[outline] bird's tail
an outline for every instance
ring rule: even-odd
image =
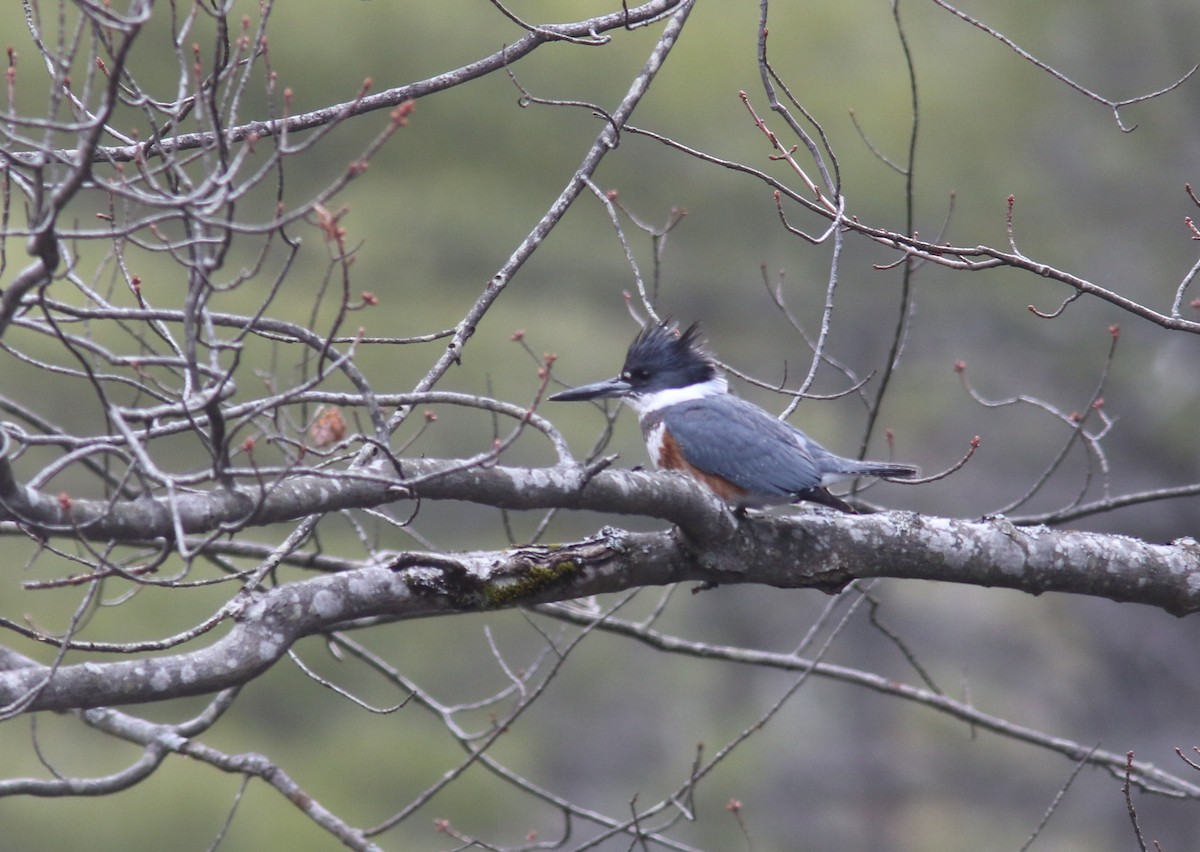
[[[865,461],[867,462],[857,462],[844,472],[848,474],[901,479],[909,479],[917,477],[920,471],[917,467],[903,464]]]
[[[915,478],[919,472],[918,468],[910,465],[883,462],[861,461],[839,457],[829,454],[820,459],[821,481],[822,487],[814,487],[798,495],[799,499],[803,499],[824,504],[848,513],[857,513],[853,507],[828,492],[824,486],[853,479],[860,476],[868,476],[901,479]]]

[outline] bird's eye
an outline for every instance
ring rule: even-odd
[[[625,377],[627,380],[638,381],[646,381],[649,377],[649,371],[644,368],[636,368],[626,371]]]

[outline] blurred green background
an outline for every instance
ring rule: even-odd
[[[899,4],[916,66],[921,108],[915,184],[917,231],[957,244],[1005,246],[1006,197],[1015,195],[1015,235],[1021,252],[1166,312],[1197,251],[1182,220],[1197,213],[1182,187],[1200,178],[1200,80],[1120,114],[1136,131],[1122,134],[1111,113],[931,3]],[[1200,344],[1085,297],[1052,321],[1035,318],[1026,305],[1053,312],[1070,291],[1034,276],[1004,271],[964,273],[926,265],[917,273],[910,333],[879,424],[895,431],[895,456],[932,472],[951,465],[980,434],[981,451],[957,476],[917,489],[884,484],[869,496],[886,506],[955,517],[978,517],[1020,496],[1066,443],[1069,430],[1033,407],[982,408],[965,393],[952,366],[961,358],[977,391],[993,400],[1028,394],[1068,412],[1086,405],[1103,370],[1114,322],[1122,333],[1104,400],[1116,423],[1104,443],[1115,495],[1199,480]],[[1018,850],[1072,770],[1071,763],[863,690],[813,680],[698,790],[695,823],[679,829],[679,840],[707,849]],[[601,125],[587,109],[518,104],[519,92],[502,73],[418,102],[409,122],[371,161],[369,171],[331,202],[357,251],[352,284],[380,301],[347,322],[371,335],[411,336],[454,325],[567,182]],[[1017,723],[1187,772],[1172,751],[1197,745],[1198,622],[1097,600],[896,582],[879,586],[883,615],[948,693]],[[544,696],[498,744],[496,755],[530,780],[614,817],[661,797],[686,778],[699,742],[709,755],[757,718],[791,684],[791,675],[658,654],[628,640],[596,634],[586,641]],[[784,272],[787,304],[815,334],[829,274],[830,245],[812,246],[782,229],[769,188],[628,133],[603,162],[596,181],[646,222],[665,223],[674,207],[688,212],[666,242],[657,289],[660,311],[703,323],[716,353],[742,371],[793,386],[808,369],[809,350],[772,304],[759,271]],[[635,330],[621,296],[635,281],[603,206],[586,192],[497,301],[440,387],[527,403],[537,388],[536,361],[511,338],[518,329],[534,353],[557,352],[554,376],[570,384],[613,375]],[[251,685],[205,743],[269,755],[326,806],[359,826],[381,822],[462,758],[437,721],[413,707],[376,717],[319,688],[286,661]],[[851,213],[870,224],[903,229],[904,181],[864,145],[848,116],[852,110],[875,148],[902,162],[910,131],[909,85],[888,2],[773,4],[770,47],[774,66],[823,128],[837,154]],[[376,92],[451,69],[517,40],[521,32],[484,1],[282,3],[270,21],[271,62],[299,112],[350,99],[367,76]],[[1021,1],[974,5],[973,12],[1076,82],[1117,100],[1169,85],[1200,59],[1200,8],[1191,0],[1095,4]],[[758,2],[701,3],[631,123],[788,179],[737,97],[740,89],[768,116],[754,59]],[[0,850],[206,849],[223,825],[240,780],[176,758],[134,790],[104,799],[0,800]],[[400,623],[356,636],[446,703],[476,701],[506,684],[487,646],[486,626],[514,669],[530,664],[543,641],[521,613]],[[744,587],[674,597],[660,626],[693,639],[786,651],[795,646],[826,602],[822,594]],[[473,769],[381,842],[386,849],[453,848],[434,819],[504,846],[561,832],[559,813]],[[900,307],[895,254],[850,236],[842,260],[829,353],[863,376],[880,369]],[[512,69],[534,96],[616,106],[661,29],[615,31],[608,46],[546,45]],[[1085,769],[1033,849],[1106,852],[1136,848],[1117,778]],[[97,614],[87,635],[110,640],[162,636],[198,623],[228,591],[148,592]],[[250,783],[222,849],[333,849],[337,844],[260,783]],[[389,119],[384,111],[352,119],[288,165],[286,199],[294,207],[336,178]],[[68,717],[38,716],[35,739],[59,772],[92,775],[118,771],[136,751],[101,739]],[[9,541],[3,614],[60,627],[79,592],[23,593],[18,584],[68,570],[44,558],[22,571],[32,546]],[[438,548],[501,548],[508,541],[495,513],[470,506],[424,504],[414,528]],[[1198,532],[1195,497],[1088,518],[1079,525],[1161,541]],[[85,434],[97,429],[95,404],[7,357],[0,380],[14,397],[38,388],[39,412]],[[299,223],[300,257],[269,313],[305,323],[330,261],[318,229]],[[355,360],[379,392],[411,389],[442,351],[440,343],[364,348]],[[866,416],[853,395],[802,404],[792,420],[838,453],[856,452]],[[438,457],[478,452],[493,441],[490,418],[444,408],[411,451]],[[900,653],[859,616],[834,644],[827,659],[915,682]],[[1138,796],[1142,829],[1172,852],[1195,848],[1200,806]],[[402,699],[352,663],[335,663],[319,640],[298,647],[305,661],[379,706]],[[1061,472],[1022,512],[1044,511],[1101,491],[1077,447]],[[0,14],[7,40],[23,55],[17,105],[34,113],[46,90],[17,6]],[[163,6],[132,59],[145,86],[163,66],[163,98],[175,84]],[[0,726],[4,776],[42,775],[26,718]],[[542,406],[582,455],[602,423],[591,406]],[[511,3],[526,21],[574,20],[609,9],[598,2]],[[139,269],[156,303],[171,304],[177,269],[148,255]],[[621,414],[612,447],[626,467],[646,461],[634,418]],[[268,274],[213,302],[216,309],[252,311],[267,294]],[[556,518],[549,539],[573,540],[612,520],[582,513]],[[330,550],[360,557],[347,524],[333,517],[320,528]],[[504,460],[538,465],[554,461],[545,443],[529,435]],[[650,242],[625,221],[643,276],[653,271]],[[177,721],[203,705],[192,701],[134,711]],[[252,261],[260,241],[235,242],[227,271]],[[420,547],[397,531],[371,526],[382,547]],[[105,244],[79,244],[80,265],[104,263]],[[847,380],[825,368],[813,391],[843,391]],[[778,409],[784,401],[735,382],[737,392]],[[540,516],[511,518],[517,539],[530,535]],[[262,95],[249,93],[241,118],[261,119]],[[660,592],[648,589],[630,607],[647,614]],[[823,225],[791,209],[792,223],[819,232]],[[179,465],[195,464],[195,447],[179,441]],[[739,799],[748,837],[724,807]],[[273,367],[265,345],[246,368]],[[621,518],[620,525],[653,529],[660,523]],[[871,455],[890,452],[877,433]]]

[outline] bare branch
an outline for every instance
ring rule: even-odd
[[[1194,66],[1176,81],[1159,90],[1124,100],[1111,100],[1092,91],[1075,82],[1054,67],[1038,59],[1020,47],[1011,39],[977,19],[961,11],[943,0],[933,0],[936,4],[963,20],[1004,44],[1024,59],[1088,98],[1109,107],[1117,124],[1123,132],[1130,132],[1136,129],[1137,125],[1127,127],[1122,121],[1120,115],[1121,107],[1157,98],[1180,87],[1200,69],[1200,65]]]

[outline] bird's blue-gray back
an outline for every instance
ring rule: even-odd
[[[672,405],[663,412],[663,424],[683,449],[689,463],[707,473],[717,475],[754,494],[784,497],[800,494],[821,485],[822,473],[812,456],[801,443],[802,437],[790,426],[738,397],[723,395]]]

